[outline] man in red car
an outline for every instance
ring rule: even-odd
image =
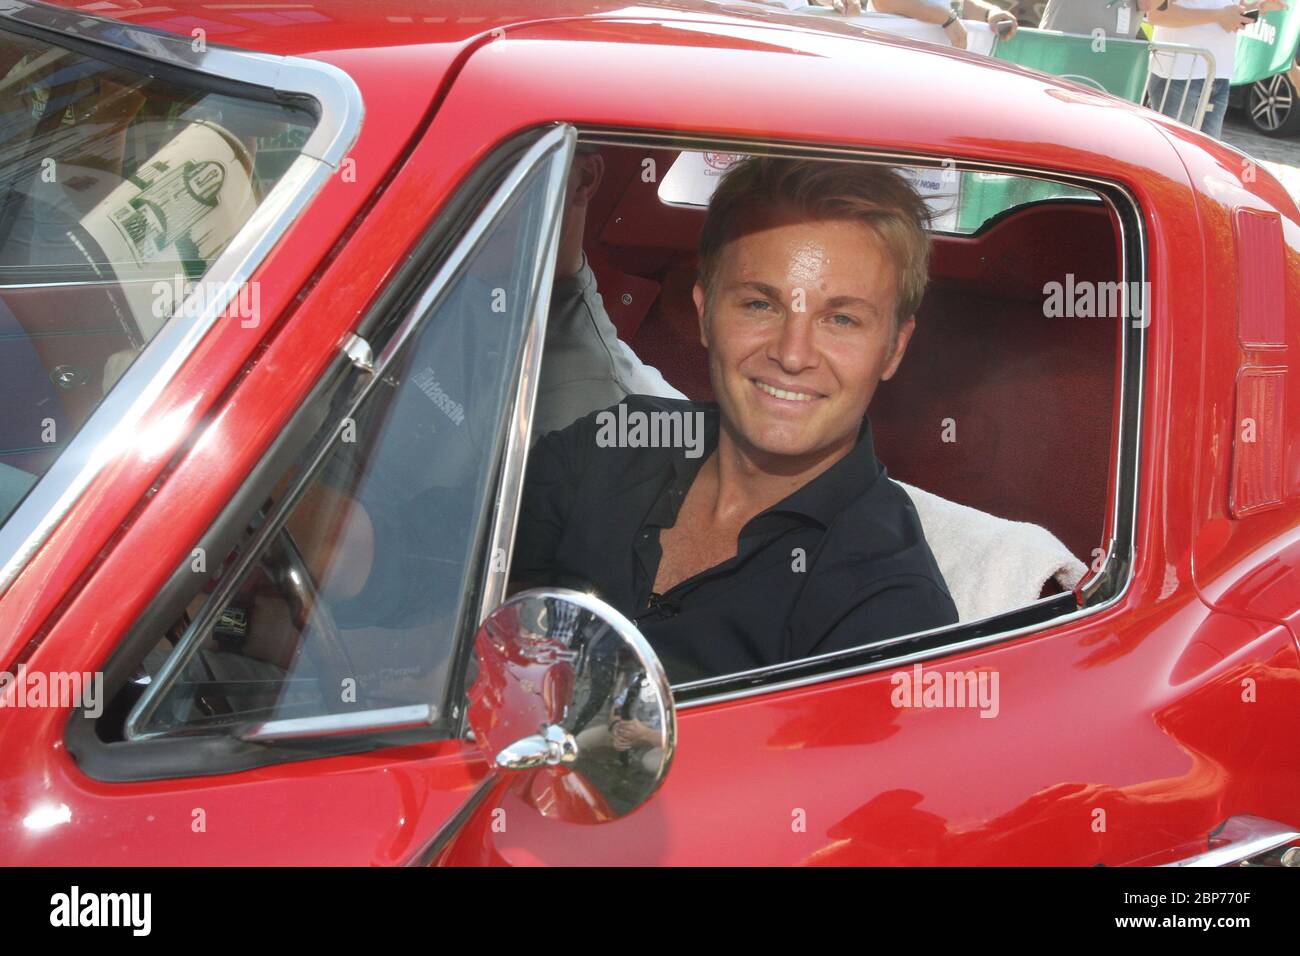
[[[544,437],[532,452],[513,568],[516,582],[577,587],[593,591],[638,623],[675,683],[706,678],[858,646],[956,622],[957,614],[907,494],[887,478],[875,456],[866,411],[878,384],[893,376],[905,354],[927,278],[929,242],[924,204],[905,182],[887,169],[860,164],[756,158],[730,168],[713,196],[701,237],[699,277],[694,298],[716,403],[634,396]]]

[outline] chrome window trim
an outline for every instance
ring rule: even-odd
[[[899,667],[992,645],[1103,613],[1124,600],[1134,580],[1145,403],[1147,337],[1151,308],[1148,301],[1145,324],[1120,336],[1120,379],[1114,413],[1119,424],[1111,449],[1119,456],[1109,512],[1115,535],[1107,543],[1107,552],[1086,588],[1083,605],[1077,610],[1025,626],[933,646],[881,660],[738,688],[732,687],[709,695],[708,687],[767,680],[793,663],[801,667],[858,656],[863,652],[971,629],[982,621],[966,621],[847,650],[673,686],[674,695],[686,690],[702,694],[676,706],[683,710],[783,691]],[[869,161],[882,164],[945,168],[941,159],[900,152],[817,144],[762,141],[636,130],[578,130],[583,145],[691,149],[712,149],[788,158]],[[1143,214],[1132,192],[1121,183],[1073,172],[947,157],[956,161],[957,170],[1001,173],[1095,189],[1118,219],[1120,240],[1119,264],[1123,281],[1145,280],[1150,272]],[[1122,575],[1112,595],[1094,604],[1086,603],[1117,575]],[[1040,599],[1009,614],[1059,601],[1062,595]],[[1126,208],[1120,209],[1112,197],[1118,197]]]
[[[1161,865],[1170,868],[1193,867],[1221,867],[1241,864],[1258,856],[1300,840],[1300,832],[1285,824],[1252,815],[1238,815],[1224,821],[1207,838],[1207,844],[1222,833],[1232,832],[1223,845],[1207,849],[1185,858]]]
[[[300,718],[285,718],[254,724],[248,730],[234,734],[239,740],[267,742],[281,740],[354,734],[384,729],[400,729],[431,725],[437,718],[437,706],[430,704],[417,704]]]
[[[481,805],[498,787],[506,785],[506,780],[489,770],[457,810],[437,830],[427,843],[411,854],[402,866],[425,868],[433,866],[442,852],[448,847],[474,815]]]
[[[83,279],[81,280],[71,280],[43,282],[6,283],[0,282],[0,291],[7,291],[19,289],[49,289],[63,287],[80,287],[111,284],[101,279]],[[126,280],[115,284],[122,285],[129,283],[143,284],[150,283],[158,280],[151,278]]]
[[[109,462],[138,439],[141,420],[224,311],[229,302],[335,172],[359,134],[365,112],[359,89],[346,72],[323,62],[208,46],[202,53],[193,50],[189,39],[89,14],[18,0],[0,0],[0,28],[11,22],[49,35],[42,37],[57,46],[61,38],[73,38],[248,87],[262,87],[280,96],[309,97],[319,104],[318,122],[298,156],[206,273],[203,286],[194,296],[204,298],[202,310],[183,303],[117,382],[76,435],[0,529],[0,597]]]
[[[502,570],[494,570],[490,559],[477,619],[480,624],[505,598],[531,437],[531,429],[543,356],[543,349],[563,211],[557,206],[545,211],[550,220],[542,228],[544,247],[534,263],[534,272],[530,285],[534,297],[531,320],[523,345],[518,382],[510,409],[510,420],[488,552],[489,557],[499,553],[505,555]],[[563,196],[577,138],[575,128],[565,125],[546,135],[541,142],[557,141],[549,147],[560,151],[550,173],[549,189],[555,195]]]
[[[549,203],[541,229],[543,241],[535,257],[530,287],[541,299],[541,307],[535,302],[520,349],[524,364],[522,374],[531,372],[533,384],[540,366],[541,338],[549,305],[549,286],[557,251],[560,222],[560,204],[575,137],[572,126],[558,126],[546,132],[517,159],[405,314],[365,375],[364,383],[353,395],[344,415],[333,424],[333,438],[320,444],[306,467],[272,508],[254,535],[242,546],[238,559],[226,570],[124,721],[124,739],[130,742],[177,736],[167,731],[149,731],[145,727],[202,642],[214,621],[272,537],[280,531],[304,491],[334,448],[339,435],[382,380],[405,345],[421,330],[468,259],[479,249],[487,233],[494,228],[529,176],[543,163],[551,163],[547,188]],[[246,741],[345,735],[427,725],[437,718],[437,707],[429,703],[253,722],[231,735]],[[509,509],[509,494],[498,491],[492,538],[494,543],[502,532],[502,513]],[[351,335],[339,348],[344,354],[353,355],[360,338]],[[517,388],[512,414],[512,428],[518,424],[521,388]],[[497,575],[500,593],[504,594],[505,575]],[[484,593],[496,593],[490,577]],[[506,451],[518,453],[517,443],[511,441]],[[507,532],[513,535],[513,509]],[[517,510],[518,485],[513,490]]]

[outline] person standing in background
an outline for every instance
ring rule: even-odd
[[[1003,40],[1013,36],[1018,26],[1016,19],[1011,13],[986,0],[958,0],[951,4],[945,0],[872,0],[870,6],[875,12],[903,16],[922,22],[940,26],[954,47],[965,49],[967,45],[967,32],[960,18],[987,22]],[[861,0],[811,0],[815,5],[831,7],[850,16],[860,14],[866,6]]]
[[[1147,11],[1147,18],[1154,27],[1152,40],[1159,43],[1178,43],[1208,50],[1214,58],[1214,75],[1208,79],[1211,85],[1208,107],[1201,126],[1203,132],[1216,138],[1221,136],[1234,66],[1238,30],[1255,22],[1246,14],[1288,9],[1283,0],[1265,0],[1256,6],[1248,7],[1233,0],[1163,0]],[[1166,115],[1190,124],[1194,120],[1196,107],[1208,78],[1204,58],[1153,50],[1150,61],[1150,100],[1152,107]]]
[[[1095,29],[1103,29],[1107,36],[1125,39],[1136,39],[1142,20],[1143,13],[1155,5],[1156,0],[1048,0],[1038,28],[1074,34],[1091,35]]]

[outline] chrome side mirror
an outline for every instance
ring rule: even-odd
[[[477,740],[494,764],[495,773],[531,773],[521,784],[526,798],[544,815],[582,823],[598,823],[624,816],[645,802],[665,778],[675,747],[675,715],[666,674],[646,640],[628,619],[597,597],[566,589],[533,589],[511,597],[486,617],[475,639],[479,673],[469,693],[468,720]]]

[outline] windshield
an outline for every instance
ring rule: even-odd
[[[144,348],[172,316],[197,314],[197,306],[221,292],[205,288],[203,277],[298,155],[316,120],[306,110],[234,96],[123,67],[16,34],[0,33],[0,525],[9,517]],[[240,289],[233,309],[252,314],[257,306],[256,290]]]

